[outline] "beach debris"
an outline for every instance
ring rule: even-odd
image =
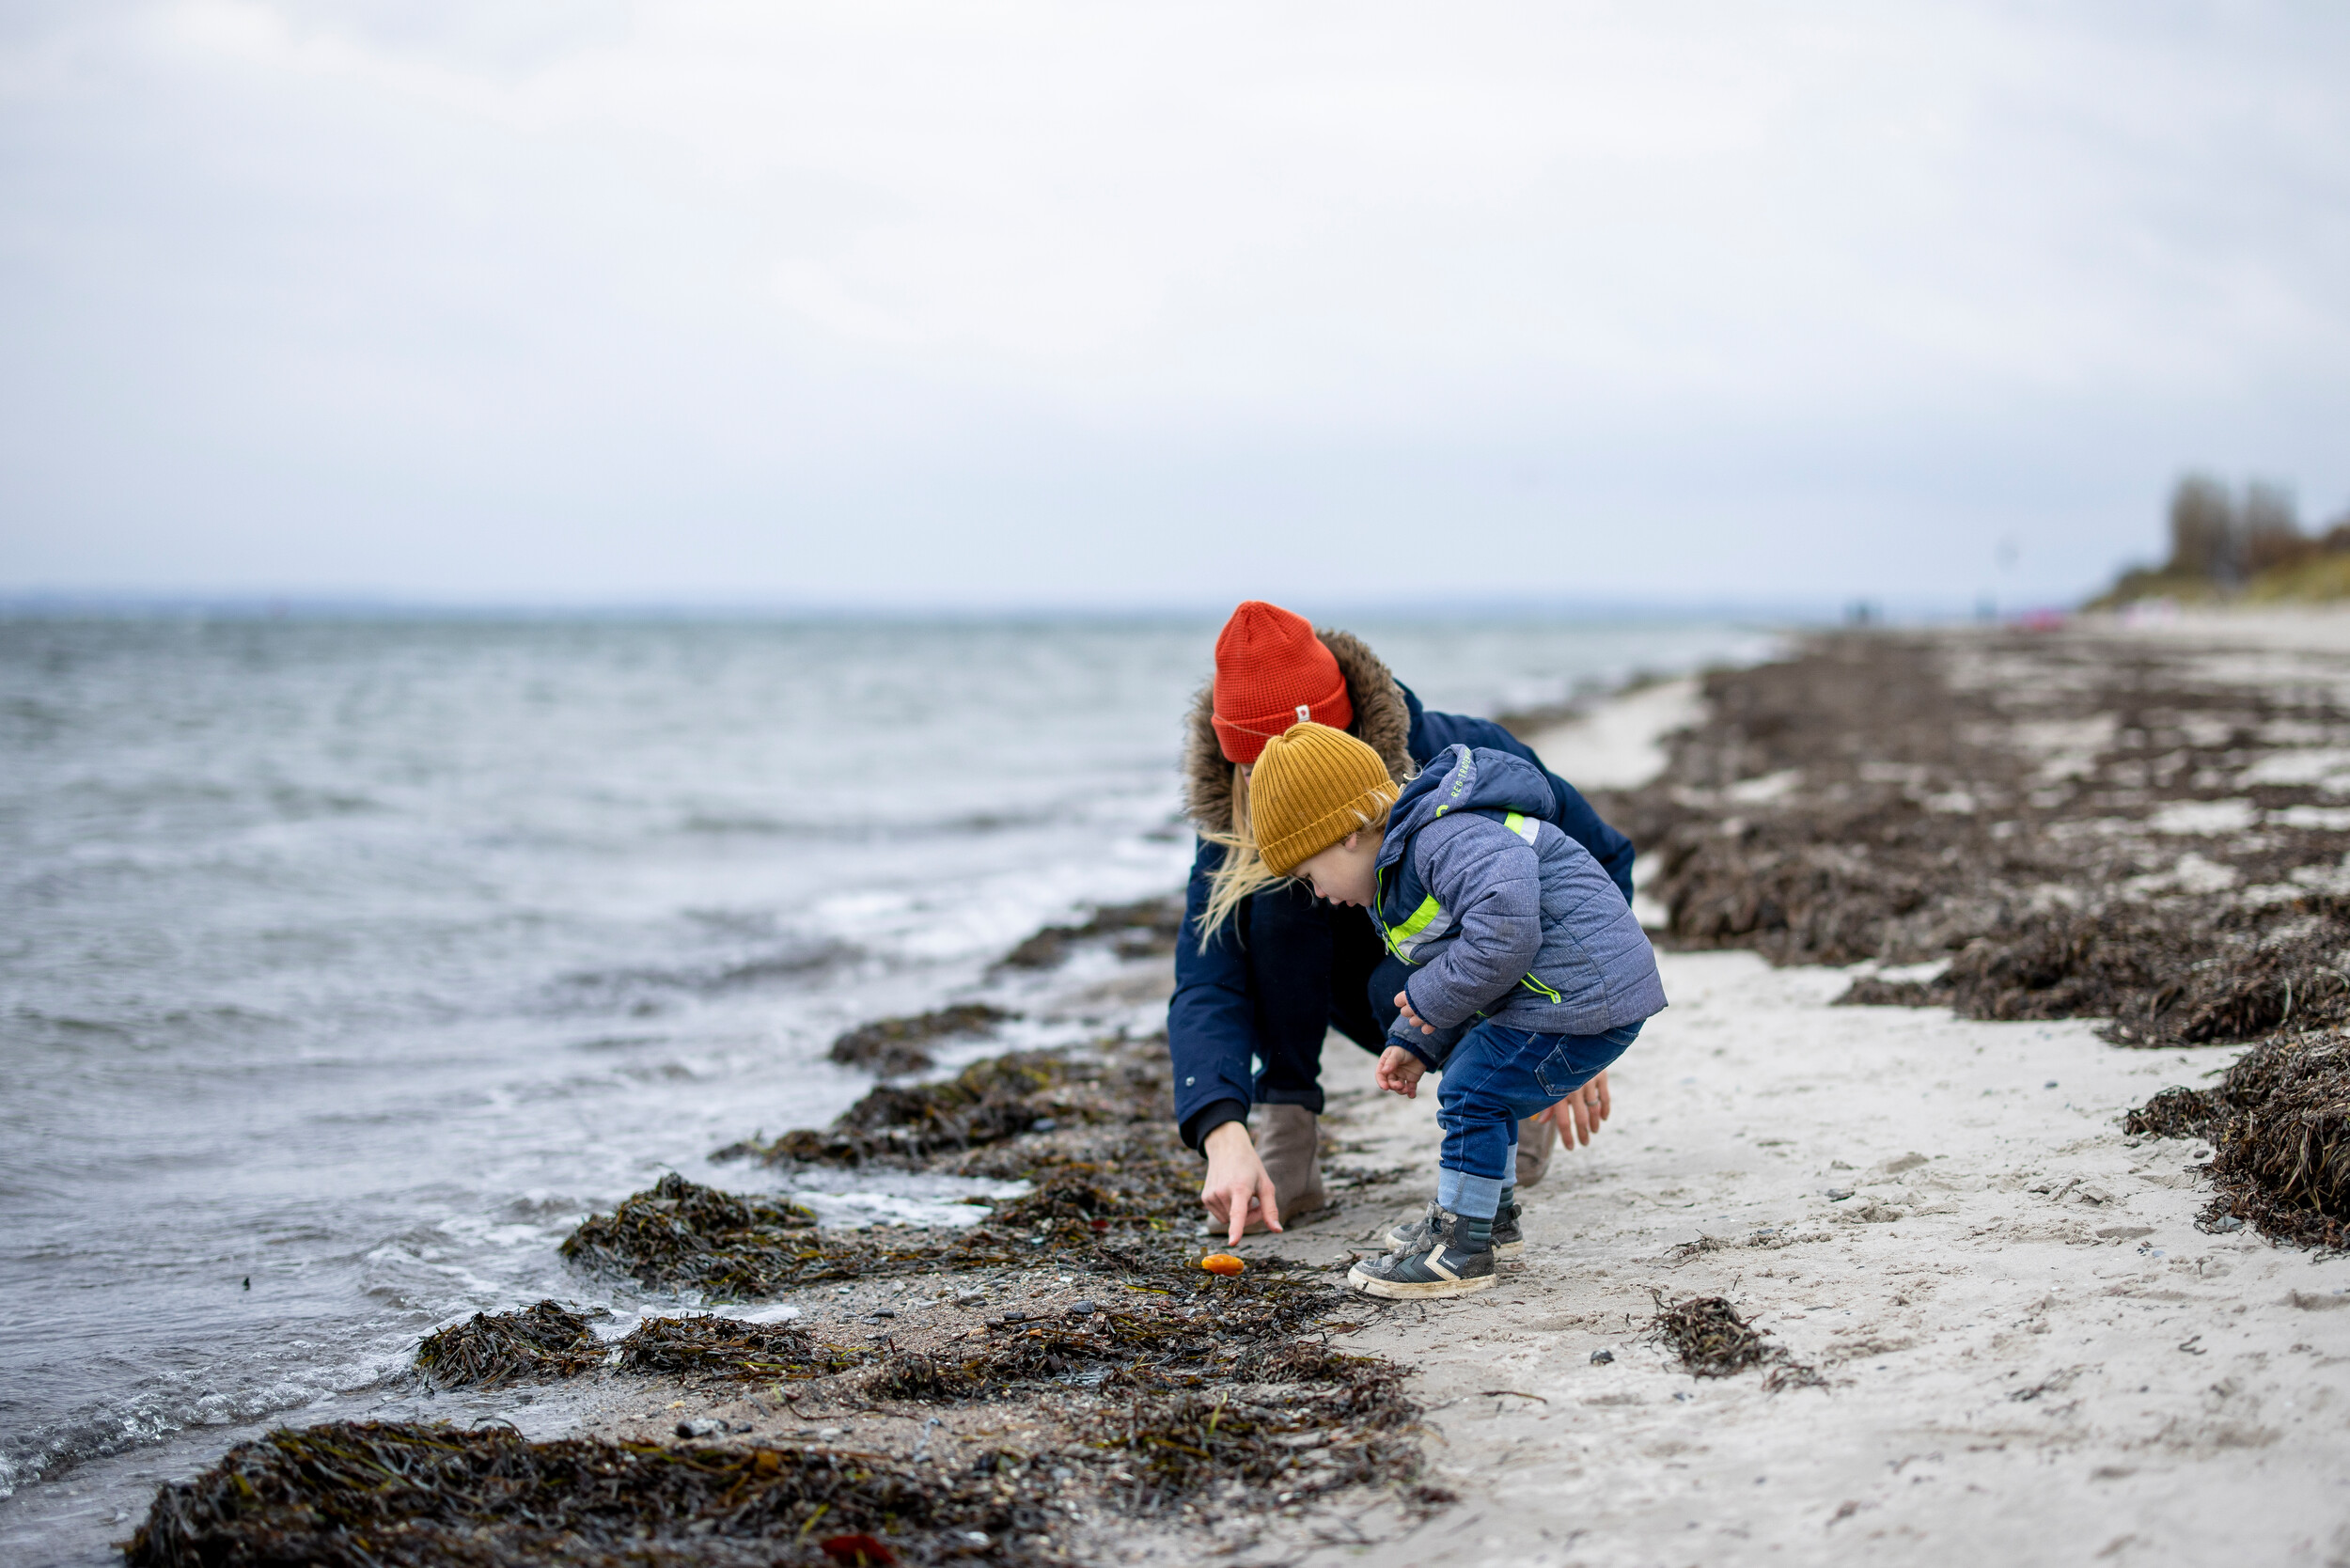
[[[1601,1348],[1591,1352],[1589,1359],[1591,1365],[1606,1365],[1614,1363],[1615,1357],[1612,1349]]]
[[[938,1041],[982,1035],[1019,1015],[986,1004],[961,1004],[908,1017],[888,1018],[862,1025],[837,1037],[827,1054],[834,1063],[869,1069],[884,1079],[930,1070],[934,1060],[924,1047]]]
[[[649,1318],[619,1342],[617,1367],[631,1372],[762,1381],[799,1380],[827,1375],[862,1364],[870,1354],[859,1349],[818,1342],[806,1329],[792,1324],[758,1324],[714,1315]]]
[[[1630,835],[1655,871],[1647,891],[1669,912],[1666,939],[1687,948],[1753,948],[1776,963],[1941,966],[1932,977],[1857,976],[1840,1001],[1856,1005],[1940,1006],[1983,1019],[2094,1018],[2112,1043],[2140,1047],[2229,1043],[2350,1023],[2349,821],[2334,807],[2300,737],[2350,727],[2350,710],[2325,686],[2218,685],[2180,649],[2016,633],[1968,640],[1873,630],[1814,635],[1780,662],[1706,676],[1707,717],[1669,740],[1670,766],[1653,788],[1594,795],[1593,805]],[[1803,784],[1770,796],[1743,786],[1798,776]]]
[[[651,1288],[699,1288],[718,1297],[765,1295],[782,1284],[819,1277],[828,1245],[815,1233],[813,1211],[786,1200],[732,1195],[668,1172],[651,1188],[624,1200],[611,1215],[590,1215],[560,1245],[562,1257],[605,1273],[628,1276]]]
[[[1449,1494],[1412,1494],[1422,1463],[1414,1435],[1419,1409],[1398,1391],[1403,1370],[1371,1358],[1331,1356],[1329,1362],[1361,1363],[1365,1368],[1336,1388],[1285,1387],[1262,1393],[1233,1388],[1142,1397],[1095,1417],[1089,1440],[1132,1467],[1111,1484],[1120,1504],[1139,1513],[1198,1511],[1203,1497],[1221,1499],[1254,1494],[1283,1505],[1348,1487],[1380,1485],[1402,1489],[1407,1509],[1419,1513],[1451,1500]]]
[[[682,1445],[524,1445],[509,1428],[476,1435],[420,1426],[400,1439],[338,1439],[333,1427],[271,1436],[159,1504],[134,1562],[321,1561],[633,1564],[829,1565],[823,1541],[863,1533],[907,1563],[1067,1564],[1074,1520],[1117,1510],[1193,1524],[1288,1508],[1354,1485],[1390,1487],[1407,1512],[1428,1513],[1455,1499],[1420,1481],[1419,1414],[1394,1362],[1333,1350],[1330,1337],[1360,1329],[1359,1303],[1316,1271],[1269,1256],[1233,1278],[1199,1269],[1196,1161],[1173,1131],[1164,1043],[1119,1037],[1052,1060],[1042,1093],[1076,1103],[1060,1134],[933,1150],[905,1162],[931,1172],[1030,1184],[971,1225],[822,1235],[792,1204],[703,1187],[674,1175],[582,1226],[565,1248],[572,1261],[653,1288],[749,1296],[808,1284],[990,1269],[984,1289],[938,1290],[957,1309],[992,1312],[984,1326],[901,1345],[827,1345],[807,1325],[682,1312],[645,1320],[610,1350],[615,1372],[698,1380],[760,1415],[807,1422],[789,1450],[683,1406],[666,1411],[662,1430],[687,1425]],[[992,1403],[1020,1409],[1019,1452],[955,1434],[956,1409]],[[860,1418],[866,1412],[920,1424],[911,1447]],[[1010,1308],[1044,1268],[1060,1277],[1027,1306]],[[1032,1084],[1035,1055],[1016,1054],[1004,1075]],[[919,1510],[894,1507],[896,1485],[931,1499]],[[856,1442],[888,1444],[899,1455],[842,1451]]]
[[[129,1568],[182,1568],[193,1563],[323,1563],[413,1568],[447,1564],[766,1564],[837,1561],[825,1542],[863,1540],[869,1560],[932,1562],[967,1558],[974,1533],[998,1544],[989,1561],[1041,1565],[1065,1560],[1044,1545],[1060,1492],[1046,1465],[998,1452],[965,1469],[907,1468],[873,1456],[796,1449],[621,1444],[588,1438],[530,1443],[509,1426],[336,1422],[274,1433],[236,1447],[194,1481],[164,1486],[124,1552]]]
[[[856,1532],[827,1537],[820,1542],[820,1549],[834,1562],[848,1568],[892,1568],[899,1560],[895,1554],[884,1544],[868,1533]]]
[[[1668,1305],[1660,1293],[1654,1296],[1657,1309],[1648,1336],[1665,1344],[1694,1377],[1723,1378],[1750,1369],[1769,1368],[1764,1386],[1775,1391],[1795,1387],[1825,1386],[1825,1381],[1813,1368],[1794,1360],[1783,1347],[1767,1342],[1768,1332],[1741,1319],[1728,1299],[1717,1296],[1692,1298]]]
[[[1246,1263],[1240,1257],[1226,1253],[1214,1253],[1202,1258],[1200,1264],[1201,1268],[1212,1274],[1226,1277],[1235,1276],[1245,1271]]]
[[[770,1141],[747,1140],[716,1151],[712,1159],[751,1158],[767,1165],[814,1163],[856,1166],[874,1161],[917,1166],[938,1154],[998,1143],[1032,1130],[1040,1121],[1082,1122],[1118,1116],[1111,1104],[1089,1105],[1068,1091],[1075,1086],[1097,1083],[1104,1076],[1097,1065],[1073,1061],[1065,1052],[1012,1052],[973,1063],[950,1080],[924,1085],[881,1085],[857,1102],[827,1130],[799,1129]]]
[[[609,1351],[591,1328],[588,1316],[610,1317],[602,1308],[583,1316],[547,1298],[527,1309],[497,1314],[476,1313],[469,1321],[439,1330],[423,1339],[416,1353],[415,1363],[434,1388],[494,1387],[522,1379],[571,1377],[604,1364]]]
[[[1130,960],[1173,953],[1183,917],[1184,896],[1178,894],[1124,904],[1099,906],[1083,924],[1047,926],[1025,939],[999,962],[997,967],[1037,970],[1056,967],[1065,962],[1075,946],[1106,939],[1119,958]]]
[[[2199,1224],[2206,1231],[2228,1232],[2248,1224],[2266,1236],[2329,1250],[2350,1249],[2350,1036],[2329,1032],[2311,1038],[2273,1042],[2245,1052],[2211,1090],[2167,1088],[2124,1118],[2125,1131],[2169,1137],[2202,1137],[2217,1151],[2206,1167],[2217,1193]]]
[[[1237,1383],[1319,1383],[1360,1389],[1386,1376],[1386,1363],[1369,1357],[1340,1356],[1300,1338],[1329,1325],[1329,1317],[1347,1298],[1325,1286],[1272,1274],[1221,1287],[1190,1276],[1181,1293],[1146,1293],[1134,1303],[1054,1313],[1010,1313],[987,1321],[987,1341],[969,1354],[898,1352],[861,1385],[866,1399],[945,1403],[997,1398],[1020,1385],[1072,1384],[1108,1390],[1172,1389]],[[1212,1289],[1214,1312],[1195,1314],[1192,1301]]]

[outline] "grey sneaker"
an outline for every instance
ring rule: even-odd
[[[1473,1294],[1493,1288],[1496,1284],[1496,1257],[1491,1247],[1471,1253],[1453,1246],[1459,1216],[1438,1210],[1434,1242],[1422,1251],[1393,1251],[1378,1259],[1357,1262],[1349,1272],[1348,1284],[1369,1294],[1396,1299],[1423,1299]]]
[[[1437,1228],[1445,1212],[1432,1200],[1425,1214],[1419,1220],[1393,1225],[1381,1239],[1390,1249],[1410,1252],[1425,1252],[1435,1242]],[[1525,1248],[1520,1221],[1522,1210],[1512,1200],[1496,1215],[1492,1231],[1493,1250],[1499,1260],[1516,1261]]]

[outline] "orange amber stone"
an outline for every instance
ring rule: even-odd
[[[1240,1258],[1230,1254],[1218,1253],[1204,1257],[1200,1265],[1207,1271],[1222,1276],[1234,1276],[1243,1272],[1246,1265]]]

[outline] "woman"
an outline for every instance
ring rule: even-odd
[[[1491,721],[1427,711],[1358,638],[1322,629],[1277,606],[1252,601],[1240,604],[1216,639],[1214,678],[1194,705],[1186,748],[1187,810],[1198,833],[1167,1021],[1177,1114],[1183,1141],[1208,1157],[1201,1201],[1231,1239],[1325,1205],[1318,1161],[1322,1042],[1332,1027],[1374,1055],[1381,1047],[1406,969],[1386,949],[1365,910],[1318,902],[1305,887],[1270,874],[1256,856],[1247,828],[1247,775],[1267,739],[1306,719],[1345,729],[1373,747],[1399,784],[1451,744],[1500,748],[1542,766],[1532,750]],[[1541,1180],[1556,1133],[1585,1143],[1610,1107],[1605,1075],[1521,1128],[1519,1185]],[[1634,850],[1566,781],[1547,773],[1557,805],[1551,820],[1590,852],[1629,900]]]

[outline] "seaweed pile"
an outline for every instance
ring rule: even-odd
[[[1343,1299],[1329,1287],[1277,1277],[1223,1284],[1186,1273],[1182,1294],[1155,1292],[1130,1306],[1103,1308],[1088,1301],[1051,1314],[1010,1314],[988,1322],[986,1341],[972,1354],[901,1353],[886,1362],[865,1387],[870,1397],[936,1403],[1000,1398],[1018,1385],[1049,1382],[1108,1389],[1178,1389],[1222,1382],[1358,1381],[1363,1368],[1386,1368],[1364,1358],[1301,1359],[1301,1343]]]
[[[2170,1046],[2239,1042],[2350,1021],[2350,886],[2339,872],[2350,845],[2350,812],[2331,805],[2311,740],[2350,734],[2350,713],[2318,680],[2289,686],[2234,681],[2190,647],[1991,630],[1927,637],[1881,633],[1822,635],[1780,663],[1708,677],[1709,718],[1673,741],[1671,765],[1657,788],[1597,798],[1657,869],[1648,889],[1668,908],[1668,939],[1684,948],[1750,947],[1777,963],[1947,964],[1934,980],[1859,979],[1843,1000],[1856,1004],[1948,1005],[1966,1016],[1998,1019],[2099,1017],[2114,1043]]]
[[[964,1003],[913,1016],[889,1018],[862,1025],[838,1036],[829,1048],[829,1059],[838,1064],[867,1069],[885,1078],[928,1071],[935,1064],[925,1046],[941,1040],[979,1036],[1018,1015],[986,1004]]]
[[[718,1296],[765,1294],[783,1283],[822,1277],[810,1264],[821,1265],[827,1247],[814,1230],[815,1216],[805,1207],[786,1200],[732,1195],[690,1182],[671,1171],[652,1188],[626,1199],[611,1215],[593,1215],[562,1243],[564,1258],[605,1273],[633,1276],[645,1285],[672,1289],[696,1288]]]
[[[1108,1072],[1099,1064],[1078,1062],[1058,1052],[1012,1052],[976,1062],[949,1080],[932,1084],[880,1086],[857,1102],[826,1131],[795,1129],[773,1140],[748,1139],[715,1152],[713,1160],[750,1158],[770,1166],[796,1163],[855,1166],[871,1162],[917,1167],[939,1155],[1002,1142],[1032,1130],[1051,1130],[1065,1121],[1139,1119],[1147,1110],[1150,1085],[1139,1085],[1141,1106],[1133,1093],[1113,1101]]]
[[[1065,1561],[1048,1544],[1060,1488],[1041,1461],[998,1452],[961,1469],[894,1463],[870,1455],[794,1449],[654,1446],[583,1439],[530,1443],[505,1425],[464,1430],[443,1424],[330,1423],[243,1443],[194,1482],[165,1486],[124,1551],[131,1568],[177,1568],[237,1562],[389,1568],[557,1561],[595,1568],[610,1565],[797,1565],[986,1560],[992,1563],[1045,1564]]]
[[[2206,1231],[2251,1227],[2268,1237],[2331,1250],[2350,1249],[2350,1038],[2328,1032],[2315,1037],[2264,1043],[2240,1057],[2213,1090],[2167,1089],[2129,1114],[2124,1126],[2131,1133],[2154,1137],[2206,1138],[2216,1150],[2208,1168],[2217,1194],[2198,1224]]]
[[[1106,941],[1118,958],[1134,959],[1173,953],[1183,920],[1183,900],[1181,894],[1126,904],[1099,906],[1084,924],[1046,926],[1018,944],[999,964],[998,967],[1034,970],[1057,967],[1080,945]]]
[[[434,1332],[421,1342],[415,1362],[430,1382],[441,1388],[474,1386],[489,1388],[525,1379],[570,1377],[603,1364],[607,1351],[589,1325],[588,1316],[610,1316],[600,1308],[586,1315],[576,1314],[552,1300],[542,1300],[529,1309],[499,1314],[476,1313],[470,1321]]]
[[[1770,1368],[1764,1385],[1775,1392],[1790,1388],[1825,1386],[1825,1381],[1811,1366],[1794,1360],[1784,1348],[1768,1342],[1766,1330],[1758,1329],[1740,1318],[1728,1299],[1718,1296],[1693,1298],[1669,1305],[1659,1294],[1650,1334],[1672,1351],[1685,1370],[1699,1378],[1725,1378],[1754,1368]]]
[[[616,1365],[621,1372],[679,1377],[765,1382],[794,1381],[826,1376],[864,1363],[869,1354],[858,1348],[817,1342],[805,1329],[791,1324],[755,1324],[711,1315],[647,1319],[619,1342]]]

